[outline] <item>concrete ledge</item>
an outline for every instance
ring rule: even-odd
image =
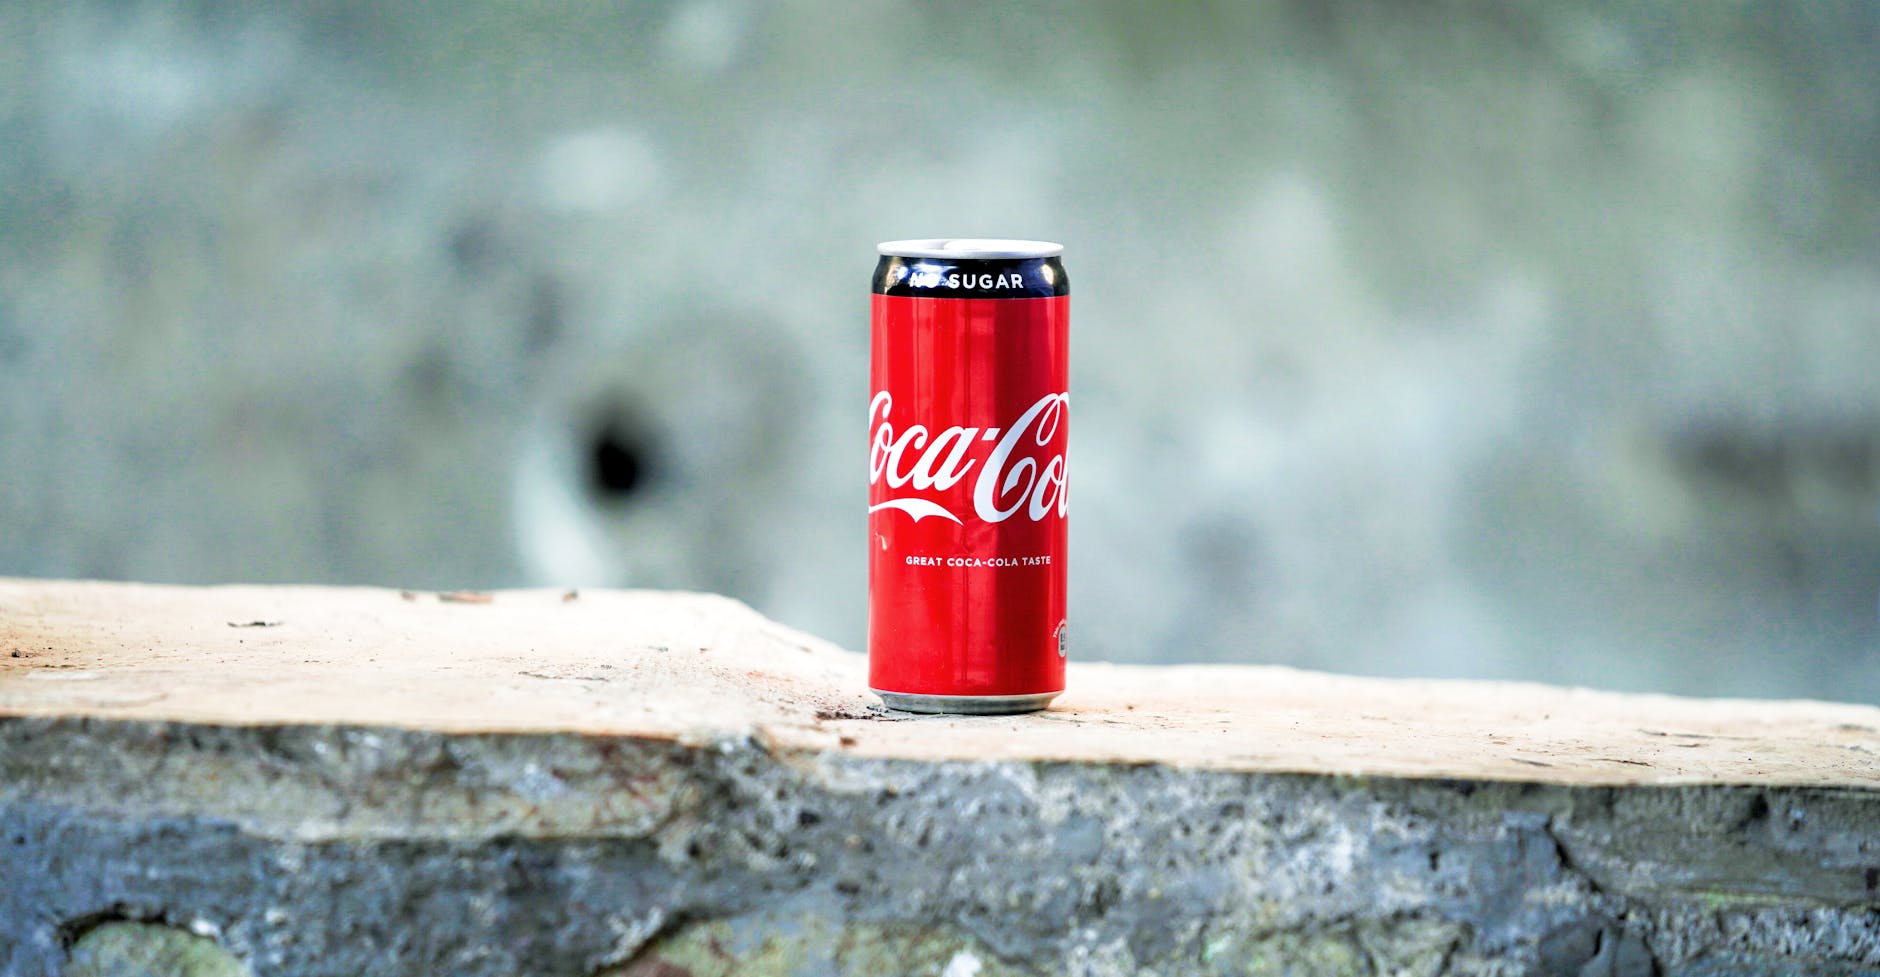
[[[1680,700],[1508,684],[1369,680],[1276,669],[1075,666],[1060,709],[1022,718],[911,718],[883,712],[863,690],[862,660],[714,596],[631,592],[436,594],[302,588],[184,588],[0,580],[0,974],[133,973],[129,959],[185,959],[202,974],[1017,974],[1707,974],[1880,972],[1880,710],[1855,705]]]

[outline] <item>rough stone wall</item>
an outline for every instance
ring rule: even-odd
[[[767,749],[751,739],[695,746],[568,736],[449,736],[411,731],[306,727],[237,729],[74,719],[7,719],[0,727],[0,974],[130,974],[147,959],[189,960],[190,976],[426,973],[710,977],[735,974],[1108,975],[1850,975],[1880,972],[1880,803],[1871,791],[1794,788],[1578,788],[1533,784],[1269,775],[1078,763],[934,763]],[[164,779],[183,769],[227,785],[176,806]],[[280,801],[326,794],[343,805]]]
[[[194,581],[340,581],[435,587],[605,583],[721,590],[852,647],[860,643],[864,287],[875,240],[963,230],[1063,238],[1076,293],[1073,604],[1079,657],[1250,660],[1391,673],[1503,676],[1688,691],[1878,698],[1880,342],[1880,14],[1869,4],[1368,6],[1063,4],[1004,9],[683,3],[332,3],[288,5],[24,2],[0,10],[0,574]]]
[[[363,588],[183,587],[0,579],[0,977],[285,977],[440,974],[533,977],[935,977],[1275,975],[1875,975],[1880,962],[1880,709],[1839,703],[1677,699],[1521,684],[1359,678],[1273,667],[1071,665],[1068,692],[1048,711],[1020,716],[917,716],[887,712],[866,693],[865,660],[715,595],[582,590],[434,596]]]

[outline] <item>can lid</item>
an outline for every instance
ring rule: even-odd
[[[944,259],[1029,259],[1053,257],[1063,254],[1063,246],[1059,243],[1025,240],[995,239],[962,239],[922,239],[885,242],[879,245],[879,252],[885,256]]]

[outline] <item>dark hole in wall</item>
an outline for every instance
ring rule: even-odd
[[[650,437],[633,412],[617,405],[597,412],[586,443],[588,484],[596,499],[604,504],[618,505],[645,491],[655,472],[655,451]]]
[[[163,923],[162,914],[141,910],[126,903],[119,902],[94,912],[70,918],[61,923],[58,929],[58,939],[61,947],[69,952],[87,933],[107,924],[125,922],[159,924]]]

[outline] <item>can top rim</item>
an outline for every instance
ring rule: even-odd
[[[918,239],[883,242],[878,247],[882,256],[947,259],[1028,259],[1054,257],[1062,254],[1063,246],[1057,243],[1027,240],[999,239],[946,238],[942,239]]]

